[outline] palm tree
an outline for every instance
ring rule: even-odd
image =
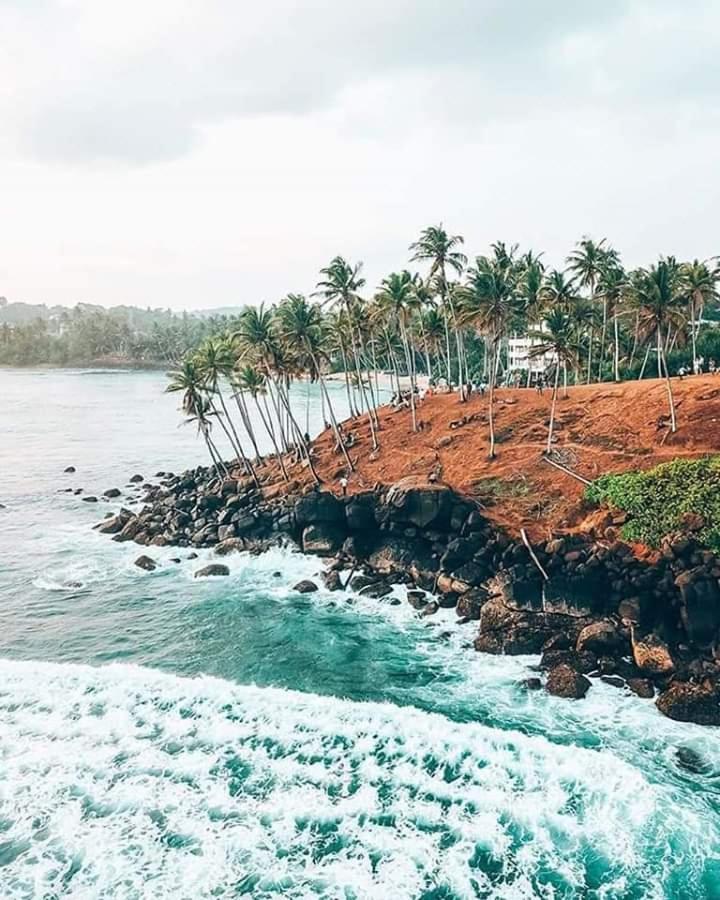
[[[324,378],[322,368],[325,351],[323,347],[323,324],[319,307],[309,303],[304,296],[297,294],[289,294],[280,304],[277,311],[278,329],[281,337],[304,361],[305,367],[312,377],[318,379],[330,418],[336,441],[351,471],[355,468],[348,454],[344,440],[338,424]]]
[[[718,299],[717,282],[719,273],[717,269],[711,269],[707,262],[701,262],[696,259],[692,263],[688,263],[681,266],[682,290],[688,307],[690,322],[690,332],[692,349],[693,369],[697,358],[697,348],[696,343],[699,332],[699,324],[704,308],[712,302]]]
[[[417,430],[417,425],[415,401],[415,375],[414,352],[409,340],[408,323],[411,311],[417,303],[417,295],[415,289],[415,278],[405,269],[402,273],[393,273],[383,280],[376,298],[379,308],[386,317],[397,322],[403,347],[406,363],[406,367],[410,381],[410,402],[413,432]]]
[[[260,418],[272,444],[284,479],[289,482],[289,477],[272,423],[272,417],[269,410],[266,397],[267,387],[266,376],[252,365],[238,365],[232,375],[232,384],[236,395],[241,397],[248,392],[252,398]],[[261,405],[259,401],[259,395],[263,395],[265,410]]]
[[[555,362],[555,368],[550,418],[546,451],[549,455],[551,451],[559,383],[560,368],[567,370],[568,365],[574,365],[577,358],[573,324],[569,314],[557,306],[549,312],[544,321],[545,329],[531,334],[532,339],[537,339],[538,343],[531,347],[529,354],[532,358],[543,357],[547,354],[553,354]]]
[[[360,274],[362,267],[361,262],[352,267],[342,256],[336,256],[320,274],[326,277],[317,284],[316,294],[322,296],[327,303],[339,303],[344,309],[351,324],[350,331],[350,341],[357,380],[362,401],[367,412],[371,434],[373,450],[378,448],[376,429],[377,422],[372,408],[367,398],[362,375],[360,356],[355,330],[352,326],[353,314],[353,306],[359,303],[359,290],[364,286],[365,281]]]
[[[588,237],[584,237],[577,245],[575,250],[570,253],[567,260],[570,271],[574,274],[579,285],[589,291],[590,302],[594,305],[596,298],[596,288],[604,266],[619,262],[617,252],[607,246],[607,242],[605,238],[597,242]],[[599,382],[604,358],[604,349],[607,321],[607,305],[603,303],[603,319],[598,377]],[[591,379],[591,374],[588,370],[588,384]],[[592,332],[589,340],[592,345]]]
[[[656,265],[636,271],[631,288],[630,299],[636,310],[639,331],[646,338],[655,335],[658,364],[658,377],[665,377],[671,418],[671,429],[673,433],[677,430],[675,409],[671,383],[665,353],[665,344],[664,337],[671,326],[681,327],[684,317],[682,306],[684,299],[679,267],[672,259],[661,259]]]
[[[223,472],[226,476],[228,472],[219,452],[210,435],[211,425],[209,418],[212,412],[207,401],[202,397],[203,385],[203,379],[197,368],[196,364],[191,360],[185,360],[179,367],[168,374],[170,382],[165,388],[165,392],[182,392],[182,410],[188,417],[188,422],[196,421],[198,425],[198,432],[202,434],[212,461],[218,473]]]
[[[458,276],[462,275],[468,259],[458,248],[465,242],[462,236],[448,234],[441,223],[437,226],[431,226],[423,230],[418,240],[410,245],[411,261],[430,261],[430,267],[427,282],[434,285],[440,297],[445,319],[447,374],[448,383],[452,383],[449,330],[449,322],[453,323],[458,361],[458,385],[464,385],[463,364],[464,353],[462,341],[456,318],[452,296],[448,289],[448,269],[453,269]],[[464,390],[460,394],[464,399]]]
[[[489,386],[489,430],[490,434],[489,457],[495,458],[494,403],[494,394],[497,378],[502,339],[507,333],[509,324],[517,314],[521,304],[518,292],[518,282],[522,271],[514,256],[516,248],[512,246],[508,252],[504,243],[495,243],[493,247],[493,257],[477,257],[475,266],[468,270],[466,286],[461,294],[459,316],[462,323],[470,324],[480,333],[488,336],[492,354],[492,362]]]
[[[601,269],[600,276],[597,287],[598,295],[602,297],[604,306],[604,315],[611,317],[613,324],[613,339],[614,343],[613,370],[615,383],[620,381],[619,365],[620,353],[619,318],[619,308],[628,291],[628,281],[626,272],[619,264],[609,261]]]
[[[254,469],[245,453],[225,401],[221,387],[221,377],[229,378],[235,363],[235,358],[231,351],[229,343],[216,339],[208,339],[198,350],[195,356],[197,370],[203,379],[204,388],[208,393],[208,399],[210,408],[216,416],[235,451],[242,460],[245,472],[251,476],[255,483],[259,488],[259,482]],[[219,411],[214,408],[213,396],[217,396],[221,406],[224,419],[220,415]]]

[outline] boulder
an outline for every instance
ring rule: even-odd
[[[709,575],[705,568],[701,566],[680,573],[675,580],[675,585],[680,589],[681,603],[681,620],[691,641],[704,644],[712,642],[720,628],[720,587],[717,580]]]
[[[591,685],[589,679],[577,672],[570,666],[566,664],[560,664],[549,671],[546,683],[546,689],[551,695],[571,699],[581,699],[586,695]]]
[[[97,503],[98,501],[97,497],[92,495],[88,495],[81,498],[83,502],[90,503]]]
[[[111,488],[104,491],[103,496],[109,499],[113,499],[121,496],[121,491],[116,488]]]
[[[424,608],[428,603],[427,595],[423,591],[415,590],[409,590],[407,593],[407,599],[409,604],[415,609],[420,610]]]
[[[656,636],[651,634],[640,640],[634,640],[632,644],[633,658],[637,667],[641,673],[654,677],[662,677],[672,674],[675,669],[674,661],[666,644]]]
[[[630,690],[639,697],[646,699],[650,699],[654,697],[655,691],[654,686],[651,680],[644,678],[628,678],[626,683]]]
[[[218,541],[221,542],[231,539],[235,538],[236,534],[235,524],[226,524],[218,527],[217,536],[218,534]]]
[[[326,588],[331,591],[343,590],[344,586],[340,572],[336,570],[331,570],[323,573],[323,580]]]
[[[434,483],[413,476],[409,476],[392,485],[387,495],[387,503],[393,517],[421,528],[447,520],[452,506],[453,492],[445,485]]]
[[[322,523],[341,523],[345,516],[345,505],[329,491],[314,491],[300,497],[295,504],[295,515],[297,523],[300,527]]]
[[[319,590],[318,586],[313,581],[309,580],[302,580],[296,584],[293,589],[297,592],[302,594],[315,592]]]
[[[143,524],[139,517],[133,517],[128,520],[119,533],[115,534],[113,540],[120,542],[132,540],[142,531]]]
[[[423,608],[421,612],[421,616],[425,617],[430,616],[436,614],[439,608],[439,604],[434,600],[427,603]]]
[[[158,566],[155,560],[146,555],[142,555],[135,560],[134,565],[138,567],[147,571],[154,571]]]
[[[471,620],[479,620],[482,608],[488,599],[488,592],[479,588],[464,593],[459,597],[456,608],[457,616]]]
[[[355,495],[349,499],[345,508],[346,523],[349,531],[356,532],[364,532],[375,528],[375,507],[377,503],[377,495],[371,492],[363,494]]]
[[[314,553],[320,555],[332,555],[341,545],[344,537],[342,529],[333,523],[320,523],[308,525],[302,531],[302,548],[305,553]]]
[[[71,474],[76,472],[76,468],[72,465],[67,467],[64,470],[65,473],[67,473]]]
[[[705,684],[700,685],[691,683],[675,682],[665,691],[659,695],[656,701],[657,708],[665,715],[675,720],[705,725],[720,725],[720,691],[716,686]]]
[[[498,581],[504,605],[514,610],[541,611],[543,604],[543,582],[539,579],[517,578],[508,571]]]
[[[358,592],[363,596],[378,599],[386,596],[392,592],[392,587],[386,581],[379,581],[365,586]]]
[[[419,542],[400,537],[388,536],[382,538],[368,557],[368,562],[373,569],[382,574],[411,573],[415,570],[426,570],[432,567],[433,561],[429,552]]]
[[[574,575],[570,577],[554,575],[543,585],[543,608],[546,612],[581,617],[585,617],[593,614],[602,607],[608,591],[607,580],[598,573],[590,573],[586,575]]]
[[[622,648],[623,640],[620,636],[614,623],[609,620],[601,620],[587,625],[580,631],[576,643],[577,652],[590,651],[598,655],[612,655]]]
[[[134,484],[143,482],[144,478],[141,474],[137,473],[130,477],[129,482]],[[158,473],[158,477],[163,477],[165,473]]]
[[[98,531],[103,534],[118,534],[124,529],[130,520],[124,514],[118,514],[107,519],[96,526]]]
[[[205,577],[229,576],[230,572],[229,568],[225,564],[212,563],[198,570],[194,574],[194,578]]]

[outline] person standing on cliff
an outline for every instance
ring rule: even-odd
[[[344,498],[347,494],[348,480],[346,476],[342,476],[339,480],[342,495]]]

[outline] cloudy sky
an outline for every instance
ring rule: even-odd
[[[337,253],[364,262],[370,284],[407,262],[407,246],[425,225],[440,222],[465,237],[469,254],[483,253],[497,238],[546,251],[547,261],[558,265],[580,235],[608,236],[632,266],[664,253],[702,257],[720,253],[720,4],[715,0],[326,0],[0,0],[0,294],[12,300],[71,304],[78,301],[198,308],[274,300],[290,290],[311,291],[319,268]]]

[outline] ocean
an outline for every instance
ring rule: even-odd
[[[534,673],[537,657],[489,657],[472,651],[473,624],[459,626],[453,610],[423,619],[404,601],[404,588],[379,601],[347,593],[296,594],[292,585],[321,571],[320,561],[289,550],[227,557],[231,577],[195,580],[192,573],[213,555],[207,550],[191,561],[187,550],[116,544],[91,526],[134,498],[127,479],[206,463],[206,449],[191,426],[180,426],[177,396],[163,394],[163,373],[0,369],[0,638],[0,896],[3,900],[261,898],[326,898],[330,900],[490,898],[720,898],[720,743],[718,730],[668,721],[649,702],[597,682],[583,701],[572,702],[521,689],[518,682]],[[293,388],[299,418],[320,427],[320,397],[314,385]],[[88,504],[80,498],[115,486],[123,497]],[[140,552],[150,552],[161,565],[150,573],[132,565]],[[696,754],[696,772],[681,764],[682,751]],[[343,385],[330,386],[341,413],[345,402]]]

